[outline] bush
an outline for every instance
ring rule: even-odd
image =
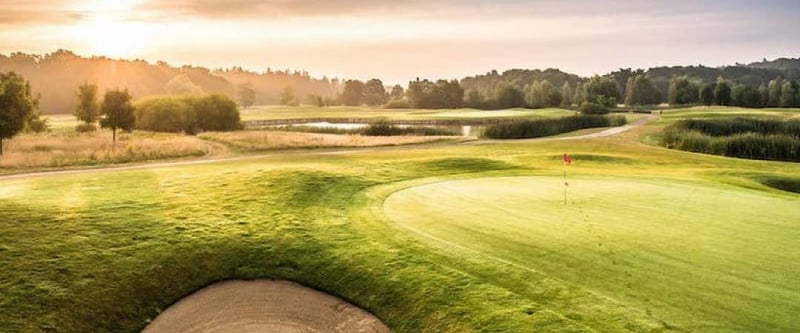
[[[578,110],[581,114],[588,115],[602,115],[610,113],[606,106],[600,104],[588,102],[584,102],[579,106]]]
[[[689,120],[679,121],[667,127],[664,132],[663,143],[666,147],[687,151],[751,159],[791,161],[800,161],[800,122],[792,120],[786,121],[775,119],[735,118],[733,119]]]
[[[82,133],[86,133],[95,132],[97,128],[94,124],[88,123],[82,123],[80,124],[75,127],[76,132]]]
[[[460,131],[434,127],[412,126],[403,127],[397,126],[388,121],[382,120],[371,123],[368,127],[359,130],[357,134],[360,134],[368,136],[390,136],[411,135],[434,136],[456,136],[461,134]]]
[[[135,108],[136,124],[137,129],[159,132],[184,132],[191,135],[199,131],[228,131],[241,129],[240,116],[236,103],[227,96],[218,94],[202,96],[172,96],[151,98],[137,103]]]
[[[405,109],[410,108],[410,106],[407,100],[403,99],[393,99],[389,101],[384,105],[384,108],[391,109]]]
[[[587,128],[618,126],[623,125],[627,122],[624,116],[581,115],[550,119],[544,119],[523,121],[489,126],[484,130],[484,135],[490,138],[497,139],[512,139],[531,138],[547,136],[559,134]]]

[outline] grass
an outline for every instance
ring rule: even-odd
[[[84,165],[95,165],[143,161],[174,158],[203,156],[211,149],[203,141],[193,137],[173,134],[158,134],[146,132],[118,133],[118,141],[116,146],[112,145],[112,133],[104,129],[93,133],[79,133],[69,130],[38,134],[21,134],[5,142],[4,153],[0,160],[0,174],[46,168],[54,168]]]
[[[234,132],[212,132],[202,133],[198,137],[203,139],[221,143],[241,151],[260,151],[299,148],[362,147],[390,146],[427,143],[452,139],[451,137],[433,136],[375,136],[353,135],[276,131],[238,131]]]
[[[563,186],[561,177],[506,177],[432,183],[403,190],[388,197],[385,206],[388,217],[405,228],[441,242],[446,242],[580,286],[650,313],[690,331],[775,331],[800,329],[795,317],[799,308],[800,266],[790,264],[800,253],[796,240],[800,235],[794,223],[800,218],[797,196],[766,196],[756,191],[732,189],[717,184],[614,178],[574,177],[570,179],[568,206],[563,204],[561,193]]]
[[[556,108],[534,109],[522,109],[522,108],[492,111],[473,109],[442,109],[438,110],[422,109],[389,109],[362,107],[331,107],[301,106],[297,107],[277,106],[256,106],[241,110],[242,121],[255,120],[296,119],[329,118],[384,118],[394,120],[447,119],[478,119],[501,118],[544,118],[574,115],[574,111]]]
[[[228,279],[275,278],[288,279],[341,297],[374,313],[396,332],[537,332],[798,331],[798,325],[790,316],[800,311],[798,244],[799,196],[760,183],[766,177],[796,178],[800,165],[794,163],[744,160],[676,151],[640,143],[638,138],[659,131],[663,125],[656,124],[611,137],[566,141],[491,142],[481,145],[429,146],[345,154],[287,154],[209,164],[0,180],[0,332],[138,332],[157,314],[182,297],[212,282]],[[566,210],[560,200],[561,154],[571,153],[571,203]]]

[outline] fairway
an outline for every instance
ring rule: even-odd
[[[621,178],[569,178],[568,205],[563,202],[563,183],[561,177],[498,177],[439,182],[408,188],[388,196],[384,204],[385,213],[391,221],[433,243],[443,244],[468,256],[481,256],[552,276],[652,314],[689,331],[800,331],[796,316],[800,311],[800,267],[795,260],[800,254],[799,236],[800,201],[796,195],[768,193],[719,184]]]

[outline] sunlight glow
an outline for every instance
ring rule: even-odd
[[[69,37],[85,44],[90,53],[112,57],[129,57],[141,52],[146,45],[149,35],[143,24],[130,21],[128,17],[130,10],[142,0],[119,0],[117,1],[93,1],[77,5],[77,9],[90,13],[86,20],[72,27],[64,30]]]

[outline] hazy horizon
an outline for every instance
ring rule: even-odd
[[[317,0],[249,1],[184,0],[165,3],[151,0],[97,1],[0,1],[0,53],[22,52],[42,54],[65,48],[80,55],[167,61],[174,65],[188,64],[213,68],[238,66],[255,71],[293,69],[309,71],[310,75],[362,79],[377,77],[388,83],[404,83],[416,77],[437,78],[460,78],[493,70],[516,68],[554,68],[584,76],[606,73],[619,68],[646,68],[658,66],[693,65],[719,66],[800,55],[800,24],[796,18],[800,10],[800,3],[785,0],[757,1],[711,1],[700,4],[689,1],[652,1],[623,4],[608,0],[587,3],[551,1],[409,1],[403,2],[350,0],[334,2]]]

